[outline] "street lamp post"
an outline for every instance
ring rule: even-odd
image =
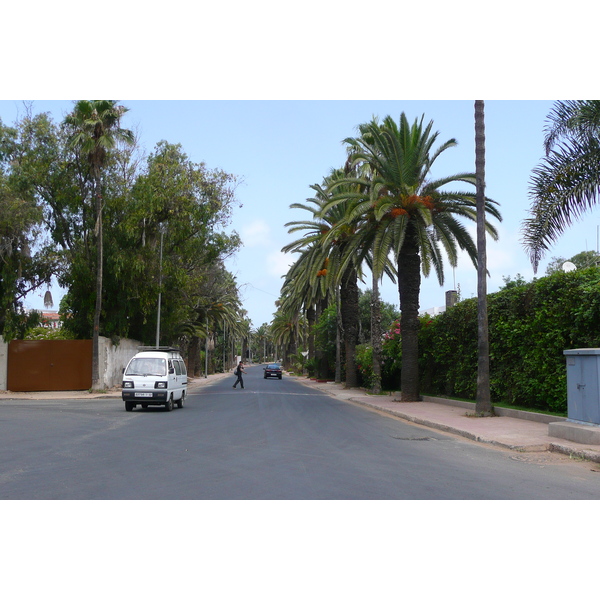
[[[208,370],[208,363],[209,341],[209,324],[208,317],[207,315],[206,322],[206,333],[205,354],[205,378],[207,378]]]
[[[163,242],[164,230],[161,222],[159,225],[161,235],[160,242],[160,249],[159,272],[159,290],[158,299],[157,318],[156,341],[156,348],[159,348],[160,331],[161,309],[161,303],[162,281],[162,268],[163,246]]]

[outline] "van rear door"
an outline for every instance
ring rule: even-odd
[[[186,390],[187,386],[187,373],[184,361],[180,359],[175,361],[175,367],[178,381],[178,385],[182,387],[183,390]]]

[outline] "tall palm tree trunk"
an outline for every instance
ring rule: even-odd
[[[339,289],[337,293],[336,312],[335,353],[335,383],[341,383],[341,375],[342,371],[341,364],[342,363],[341,356],[341,344],[343,336],[343,330],[339,297]]]
[[[100,317],[102,308],[103,276],[103,250],[102,203],[100,175],[97,171],[94,176],[94,186],[96,217],[97,260],[96,277],[96,294],[94,316],[93,320],[92,353],[92,388],[96,389],[100,387],[99,374],[99,335]]]
[[[484,101],[475,101],[475,116],[476,190],[477,227],[478,303],[478,362],[476,400],[476,413],[489,417],[493,411],[490,394],[490,376],[489,339],[487,305],[487,267],[485,225],[485,137],[484,114]]]
[[[342,281],[340,292],[341,315],[344,332],[345,366],[345,386],[349,388],[358,387],[358,380],[355,356],[358,337],[359,311],[359,290],[357,280],[357,273],[355,269],[351,267],[346,270]]]
[[[315,375],[316,379],[322,379],[328,377],[329,375],[327,356],[324,350],[317,344],[315,351],[316,362]],[[315,319],[318,324],[320,318],[327,306],[328,298],[322,298],[317,301]]]
[[[191,336],[191,337],[188,349],[188,371],[192,377],[199,377],[201,374],[200,347],[200,338],[195,335]]]
[[[306,316],[308,327],[308,357],[314,364],[315,360],[315,340],[314,327],[316,319],[316,312],[315,305],[311,304],[306,311]]]
[[[420,286],[420,268],[421,262],[416,228],[409,222],[407,226],[404,242],[400,250],[398,258],[398,283],[401,317],[401,345],[402,351],[401,374],[401,399],[405,402],[420,401],[419,388],[418,355],[419,300]]]
[[[381,364],[382,350],[381,327],[381,305],[379,295],[379,282],[377,277],[373,274],[372,283],[371,322],[372,367],[373,373],[372,393],[377,394],[381,393]]]

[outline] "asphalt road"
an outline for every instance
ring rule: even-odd
[[[263,380],[261,367],[250,367],[245,378],[245,389],[232,389],[233,376],[206,387],[189,396],[184,408],[166,412],[159,408],[126,412],[121,399],[47,400],[0,400],[0,499],[436,499],[600,499],[600,474],[591,463],[546,455],[524,455],[496,449],[403,422],[324,395],[289,378]]]

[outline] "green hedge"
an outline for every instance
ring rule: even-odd
[[[600,270],[596,267],[567,273],[560,272],[524,285],[514,286],[488,296],[488,312],[490,347],[490,384],[492,401],[555,412],[566,412],[566,363],[563,353],[564,349],[600,346]],[[459,303],[439,316],[421,318],[420,357],[421,392],[425,394],[439,394],[471,399],[475,399],[477,372],[477,300],[471,299]]]

